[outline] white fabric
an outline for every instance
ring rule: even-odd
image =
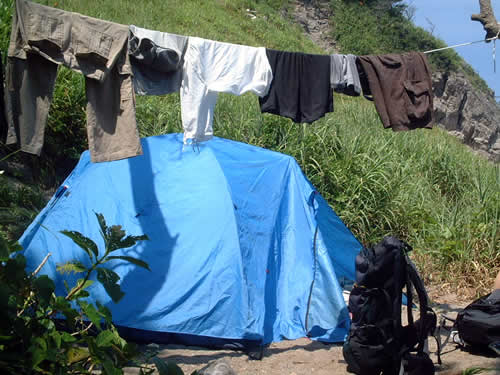
[[[145,38],[149,39],[154,42],[158,46],[164,48],[171,49],[175,51],[180,55],[183,53],[186,36],[179,35],[141,28],[134,25],[130,25],[129,28],[133,35],[137,36],[139,38]]]
[[[269,89],[272,78],[272,72],[264,47],[251,47],[208,40],[196,37],[189,37],[188,44],[184,59],[183,76],[180,93],[181,103],[181,113],[184,130],[184,143],[209,140],[213,134],[212,123],[218,92],[223,92],[238,95],[248,92],[252,92],[259,96],[265,96]]]
[[[135,92],[140,95],[162,95],[179,92],[182,78],[183,55],[189,37],[141,28],[134,25],[129,25],[130,39],[135,38],[140,40],[144,39],[148,39],[154,43],[159,49],[169,50],[170,60],[160,60],[166,65],[164,70],[160,71],[151,68],[149,64],[144,64],[144,56],[140,56],[144,51],[137,53],[131,50],[131,42],[129,39],[129,54],[132,56],[131,63],[134,75],[133,78]],[[139,61],[133,59],[139,56]],[[136,49],[139,43],[136,43]]]

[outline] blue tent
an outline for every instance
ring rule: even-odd
[[[216,138],[195,146],[183,146],[181,133],[142,139],[144,155],[114,162],[91,163],[88,151],[83,153],[77,166],[63,184],[67,187],[63,194],[56,194],[25,232],[20,241],[25,250],[29,270],[35,269],[49,251],[52,255],[41,272],[56,280],[57,292],[64,293],[63,280],[75,281],[75,276],[57,274],[56,265],[73,259],[88,263],[87,255],[67,237],[61,234],[61,230],[78,231],[103,246],[95,213],[102,213],[109,225],[120,224],[129,236],[145,234],[151,239],[112,255],[126,255],[140,258],[149,264],[151,271],[117,260],[105,264],[121,276],[120,285],[126,296],[118,303],[113,303],[98,282],[90,288],[91,297],[110,307],[114,323],[132,338],[167,342],[172,339],[195,344],[233,343],[250,346],[307,336],[327,342],[342,342],[349,329],[349,317],[342,293],[342,280],[354,280],[354,259],[361,245],[305,177],[293,157],[226,139]]]

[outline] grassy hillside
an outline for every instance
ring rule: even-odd
[[[489,287],[500,262],[500,168],[474,155],[454,138],[438,129],[398,133],[384,130],[372,102],[340,95],[335,95],[335,111],[311,125],[299,125],[278,116],[260,113],[257,97],[250,94],[239,97],[221,94],[217,105],[214,122],[215,135],[246,142],[295,156],[307,176],[358,238],[365,244],[380,240],[383,235],[392,234],[406,239],[415,249],[414,256],[424,276],[434,282],[449,280],[457,287],[472,286],[480,292]],[[192,0],[176,1],[152,0],[145,2],[126,0],[101,1],[93,0],[53,0],[40,3],[112,21],[180,34],[196,36],[228,42],[286,50],[319,53],[323,52],[303,35],[299,27],[291,21],[283,10],[290,6],[290,0]],[[39,166],[38,182],[47,186],[61,181],[61,175],[76,163],[78,155],[86,146],[83,77],[61,68],[48,126],[47,140]],[[161,97],[139,97],[137,101],[137,118],[142,136],[182,131],[179,97],[175,94]],[[356,40],[346,40],[362,20],[356,18],[361,12],[352,7],[360,2],[333,0],[335,31],[343,52],[364,53],[362,46],[382,45],[381,49],[367,52],[376,53],[414,48],[412,43],[402,47],[396,44],[406,33],[394,38],[360,40],[355,50]],[[0,176],[0,229],[16,236],[41,206],[37,193],[22,206],[24,220],[11,217],[26,195],[7,183],[5,176]],[[8,32],[4,25],[0,29],[0,47],[5,49]],[[382,31],[373,31],[366,38],[382,37]],[[257,19],[251,19],[245,9],[256,10]],[[424,31],[405,24],[407,29],[423,35]],[[12,0],[0,0],[3,7],[9,7]],[[376,17],[389,17],[392,12],[381,12]],[[454,65],[452,60],[433,64]],[[431,38],[428,45],[439,42]],[[457,59],[455,67],[464,63]],[[390,17],[400,17],[400,12]]]

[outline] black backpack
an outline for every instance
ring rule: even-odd
[[[480,350],[493,350],[497,355],[500,348],[500,313],[500,290],[495,293],[499,296],[494,296],[487,295],[480,298],[470,304],[458,313],[455,324],[459,336],[467,345]],[[496,349],[493,345],[497,343]]]
[[[356,258],[356,281],[349,298],[349,309],[352,315],[352,322],[348,337],[343,348],[344,357],[348,365],[347,371],[361,375],[388,375],[399,374],[402,362],[407,374],[434,374],[434,365],[425,351],[427,337],[435,332],[436,324],[436,315],[429,306],[427,293],[415,267],[407,256],[412,247],[395,237],[385,237],[380,243],[370,248],[363,248]],[[406,291],[408,312],[408,325],[402,327],[402,297],[404,287]],[[420,314],[418,321],[414,321],[412,312],[413,300],[413,288],[417,292]]]

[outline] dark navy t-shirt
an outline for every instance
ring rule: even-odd
[[[330,84],[330,55],[319,55],[280,51],[267,49],[266,53],[273,73],[273,79],[268,94],[259,100],[261,111],[275,114],[290,118],[297,123],[310,123],[322,117],[328,112],[333,112],[333,94]]]

